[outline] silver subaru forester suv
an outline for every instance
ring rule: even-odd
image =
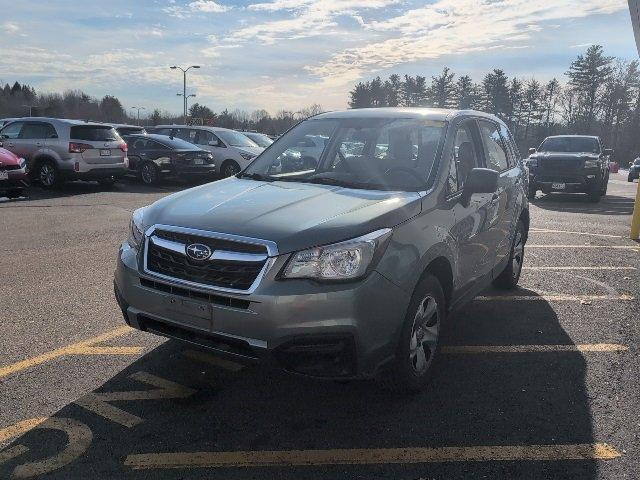
[[[520,275],[529,225],[525,169],[508,127],[498,118],[481,112],[396,108],[355,110],[325,113],[301,122],[266,149],[249,167],[235,176],[168,196],[133,213],[129,239],[121,245],[115,277],[115,294],[127,324],[138,329],[187,341],[240,362],[273,361],[287,370],[308,375],[337,378],[376,377],[397,388],[416,391],[424,386],[430,376],[447,313],[465,304],[491,284],[501,288],[515,288]],[[302,162],[288,152],[303,149],[309,139],[324,138],[312,161]]]
[[[0,130],[0,146],[27,160],[28,167],[33,178],[46,188],[52,187],[67,179],[95,180],[104,185],[111,185],[120,177],[124,176],[128,170],[127,145],[111,125],[74,120],[39,117],[27,117],[11,121]]]

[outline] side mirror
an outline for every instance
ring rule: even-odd
[[[606,148],[603,150],[603,154],[609,156],[613,155],[614,151],[614,150],[610,148]]]
[[[484,168],[473,168],[467,176],[463,189],[461,200],[462,205],[466,207],[468,206],[472,195],[478,193],[493,193],[497,190],[498,184],[499,173],[495,170]]]
[[[532,147],[528,149],[528,152],[530,155],[536,153],[537,149]]]

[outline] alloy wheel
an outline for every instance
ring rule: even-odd
[[[152,184],[156,182],[157,173],[155,169],[152,165],[147,163],[143,165],[141,171],[141,176],[144,184]]]
[[[42,185],[47,187],[54,186],[56,173],[53,167],[49,163],[45,163],[40,166],[39,175],[39,179]]]
[[[437,302],[434,297],[429,295],[424,298],[420,303],[415,315],[410,340],[409,357],[414,372],[419,375],[424,374],[429,368],[434,358],[437,346],[440,328],[440,316]]]

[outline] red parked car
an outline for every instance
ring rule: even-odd
[[[25,189],[29,186],[29,182],[26,163],[25,159],[19,157],[4,148],[0,148],[0,197],[5,196],[12,198],[21,197]]]

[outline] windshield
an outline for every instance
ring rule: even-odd
[[[265,135],[257,133],[250,133],[246,132],[248,133],[242,133],[259,146],[265,148],[272,144],[274,142],[270,138]]]
[[[222,138],[225,143],[231,146],[238,147],[245,147],[254,148],[259,146],[246,136],[238,132],[231,130],[218,130],[214,133],[221,138]]]
[[[538,151],[557,152],[570,152],[579,153],[583,152],[596,153],[601,153],[597,139],[592,137],[552,137],[544,140]]]
[[[302,122],[283,136],[272,147],[257,158],[240,176],[260,180],[316,183],[362,189],[417,191],[424,189],[433,172],[445,132],[446,122],[418,119],[316,119]]]

